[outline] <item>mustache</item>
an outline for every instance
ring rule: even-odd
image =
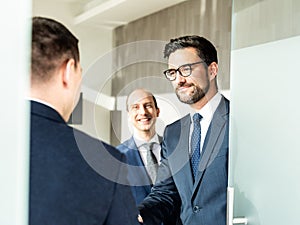
[[[191,87],[196,86],[194,84],[190,83],[181,83],[177,84],[176,88],[175,86],[176,90],[182,87]]]

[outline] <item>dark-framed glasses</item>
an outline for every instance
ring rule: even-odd
[[[204,63],[206,62],[202,61],[198,61],[198,62],[187,64],[182,65],[176,69],[170,69],[166,70],[163,72],[167,79],[171,81],[173,81],[177,78],[176,77],[178,71],[180,75],[184,77],[187,77],[191,75],[192,71],[192,66],[197,64]]]

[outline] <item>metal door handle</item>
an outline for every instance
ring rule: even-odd
[[[234,194],[234,188],[232,187],[228,187],[227,190],[227,219],[226,224],[228,225],[239,224],[243,224],[247,225],[248,221],[247,218],[233,218],[233,212]]]
[[[233,218],[232,223],[233,224],[243,224],[247,225],[248,221],[247,218]]]

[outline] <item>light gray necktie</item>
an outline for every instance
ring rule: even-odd
[[[147,150],[146,154],[146,158],[147,164],[146,169],[151,179],[152,183],[155,183],[155,179],[156,179],[158,165],[157,160],[152,150],[153,150],[153,146],[154,144],[153,142],[151,143],[146,143],[143,145],[146,149]]]

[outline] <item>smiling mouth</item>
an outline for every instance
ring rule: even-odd
[[[138,119],[138,122],[143,123],[147,123],[151,121],[151,118],[141,118],[143,119]]]

